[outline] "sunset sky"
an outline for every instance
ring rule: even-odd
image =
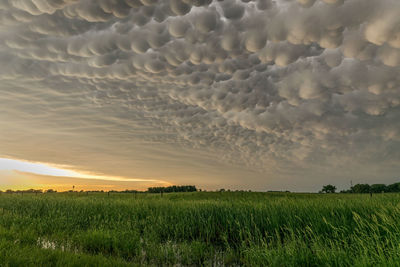
[[[400,181],[400,0],[223,0],[0,0],[0,190],[11,188],[56,188],[67,191],[73,184],[83,189],[143,189],[153,185],[192,184],[205,189],[229,188],[233,189],[315,191],[330,182],[340,188],[348,188],[351,183],[389,183]]]

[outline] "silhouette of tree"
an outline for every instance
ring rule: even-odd
[[[371,189],[369,184],[357,184],[352,187],[351,186],[351,191],[354,193],[370,193]]]
[[[192,185],[181,186],[177,186],[173,185],[175,186],[163,187],[152,187],[148,188],[147,192],[152,193],[161,193],[182,192],[193,192],[197,191],[196,187]]]
[[[400,192],[400,183],[392,183],[394,184],[387,185],[386,188],[386,192]]]
[[[336,189],[336,187],[330,184],[323,186],[322,190],[321,191],[321,192],[326,193],[335,193]]]
[[[370,187],[370,192],[374,193],[378,193],[387,192],[387,188],[385,184],[372,184]]]
[[[58,191],[51,189],[49,189],[44,192],[48,193],[55,193]]]

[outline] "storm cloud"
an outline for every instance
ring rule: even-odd
[[[78,170],[128,177],[146,177],[177,183],[192,183],[211,188],[223,187],[248,188],[261,190],[281,188],[311,190],[327,182],[347,186],[349,180],[364,182],[393,182],[400,173],[400,2],[396,0],[230,0],[226,1],[194,0],[0,0],[0,156],[27,160],[69,165]]]

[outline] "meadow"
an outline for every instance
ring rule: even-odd
[[[0,266],[136,266],[140,265],[161,266],[352,266],[400,266],[400,194],[395,193],[375,194],[371,197],[367,194],[315,194],[236,192],[194,192],[189,193],[148,194],[94,193],[0,194]]]

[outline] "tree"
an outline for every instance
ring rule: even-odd
[[[147,192],[152,193],[159,193],[164,192],[162,193],[179,192],[195,192],[197,191],[196,187],[191,185],[181,186],[177,186],[173,185],[175,186],[163,187],[152,187],[148,188]]]
[[[56,193],[57,191],[52,189],[48,189],[47,191],[46,189],[46,193]]]
[[[351,189],[346,189],[348,190],[341,190],[340,193],[352,193]]]
[[[378,193],[387,192],[387,188],[385,184],[372,184],[370,187],[370,192],[374,193]]]
[[[371,189],[369,184],[357,184],[352,187],[351,186],[351,191],[354,193],[370,193]]]
[[[400,192],[400,183],[395,183],[388,185],[386,188],[387,192]]]
[[[325,193],[335,193],[336,189],[336,187],[330,184],[323,186],[322,190],[321,191]]]

